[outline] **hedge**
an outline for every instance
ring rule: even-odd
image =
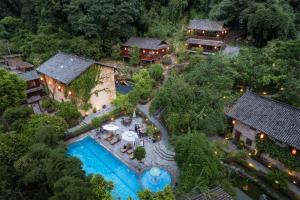
[[[96,128],[101,126],[103,123],[109,121],[113,116],[114,118],[119,116],[123,114],[121,112],[119,109],[116,109],[100,117],[97,117],[93,119],[91,124],[88,124],[84,125],[72,132],[70,132],[66,133],[65,140],[67,140],[82,134]]]

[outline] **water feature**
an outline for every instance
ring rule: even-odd
[[[115,84],[116,89],[118,93],[125,94],[129,93],[133,88],[133,83],[129,81],[125,80],[117,80]]]
[[[141,176],[141,183],[143,187],[143,188],[148,189],[153,192],[156,192],[161,191],[167,186],[171,184],[172,180],[170,173],[164,169],[156,167],[152,167],[151,169],[145,171]]]

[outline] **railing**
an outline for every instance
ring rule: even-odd
[[[150,61],[155,60],[159,60],[160,58],[160,54],[148,55],[140,54],[140,59],[143,60]],[[122,52],[122,56],[125,57],[131,57],[131,54],[130,53]]]
[[[220,37],[217,37],[207,36],[193,35],[191,36],[190,37],[190,38],[199,39],[212,40],[216,40],[220,41],[224,38]]]
[[[38,87],[31,88],[26,90],[26,94],[27,94],[38,91],[43,89],[43,87],[42,86],[38,86]]]

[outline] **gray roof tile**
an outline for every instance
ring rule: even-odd
[[[68,54],[60,52],[59,52],[48,60],[42,64],[37,68],[37,71],[41,73],[51,77],[67,85],[69,84],[91,66],[96,63],[97,63],[95,60],[83,58],[72,54]]]
[[[166,47],[165,45],[167,44],[168,45],[167,43],[157,38],[138,37],[137,37],[132,37],[124,44],[122,45],[125,46],[130,47],[137,46],[141,49],[146,49],[157,50],[161,48]]]
[[[263,132],[269,136],[279,141],[295,148],[300,149],[300,109],[293,106],[289,105],[273,100],[269,98],[263,97],[249,91],[247,91],[243,96],[239,98],[235,104],[229,111],[227,114],[230,117],[238,120],[258,130]]]
[[[196,44],[200,45],[213,46],[218,46],[216,47],[222,46],[220,47],[225,46],[225,43],[223,41],[217,40],[209,40],[203,39],[189,38],[187,41],[188,44]]]
[[[191,29],[199,30],[214,31],[224,31],[225,29],[223,27],[223,23],[218,21],[214,21],[209,19],[195,19],[191,20],[189,25],[188,28]]]
[[[30,71],[24,72],[22,73],[17,74],[26,81],[29,81],[39,79],[39,76],[36,70],[32,70]]]

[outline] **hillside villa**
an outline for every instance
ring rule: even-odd
[[[134,46],[138,47],[140,51],[140,60],[146,62],[159,62],[163,56],[169,53],[170,49],[170,47],[168,43],[164,41],[157,38],[136,37],[131,37],[127,42],[122,45],[122,53],[121,53],[123,58],[128,61],[130,59],[131,55],[131,51]]]
[[[300,109],[260,95],[247,91],[243,96],[239,98],[229,111],[226,114],[231,120],[233,127],[232,133],[234,142],[238,143],[239,141],[243,141],[250,150],[256,150],[256,141],[269,141],[276,146],[277,145],[283,151],[287,150],[293,156],[299,157],[300,143]],[[265,162],[271,163],[281,169],[285,169],[284,165],[274,158],[267,154],[262,156]],[[300,177],[300,174],[296,175]]]
[[[76,96],[76,92],[71,90],[70,85],[76,80],[82,76],[86,71],[92,67],[98,67],[100,71],[96,86],[90,91],[91,96],[88,101],[89,108],[84,110],[83,108],[79,106],[79,111],[83,114],[89,114],[95,110],[100,110],[106,107],[112,103],[116,96],[115,81],[115,68],[112,66],[98,62],[94,60],[85,58],[70,54],[59,52],[48,60],[39,66],[37,70],[42,76],[40,78],[48,89],[54,99],[60,102],[69,101],[75,98],[83,99],[80,96]],[[83,103],[81,101],[77,102],[79,104]]]
[[[43,87],[42,87],[40,82],[38,73],[34,70],[33,65],[27,62],[23,61],[23,58],[21,54],[13,54],[11,55],[6,55],[1,57],[0,61],[0,65],[5,69],[11,72],[15,73],[27,83],[27,87],[25,92],[27,96],[26,104],[27,103],[31,105],[32,104],[36,104],[38,107],[38,103],[44,93]]]
[[[228,31],[224,26],[222,22],[210,20],[211,19],[194,19],[190,21],[190,23],[187,28],[187,32],[189,36],[188,40],[186,42],[189,50],[190,49],[195,48],[199,48],[199,47],[203,48],[204,53],[209,53],[216,52],[225,48],[226,44],[225,44],[224,40]]]

